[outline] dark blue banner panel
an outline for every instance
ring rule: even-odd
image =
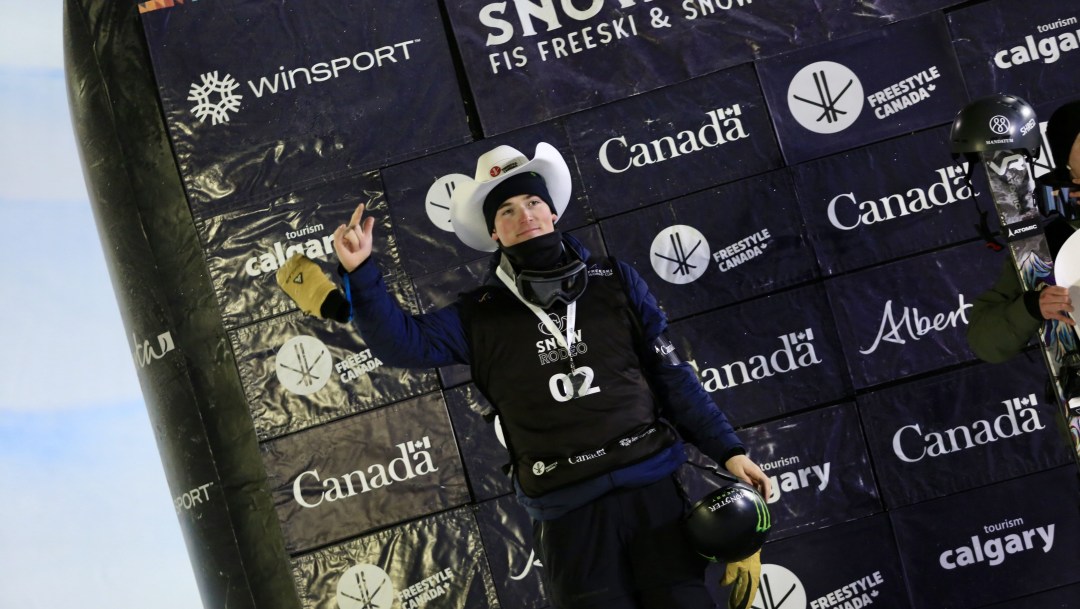
[[[470,499],[459,454],[446,408],[440,393],[436,392],[263,443],[261,447],[271,492],[288,551],[296,553],[343,540],[372,530],[464,504]]]
[[[1080,69],[1080,5],[1074,2],[1024,2],[993,0],[950,13],[948,18],[956,52],[970,95],[976,97],[998,93],[1007,93],[1018,96],[1033,104],[1057,100],[1077,93],[1076,75]]]
[[[477,507],[476,515],[498,597],[502,606],[524,609],[538,609],[549,606],[547,596],[542,584],[541,573],[543,566],[534,549],[531,519],[513,496],[506,496],[481,503]]]
[[[820,285],[785,292],[697,316],[671,324],[671,336],[682,358],[694,367],[705,389],[736,427],[766,420],[779,415],[838,400],[850,393],[848,374],[825,293]]]
[[[972,189],[965,180],[966,164],[958,164],[951,158],[947,128],[935,128],[920,133],[798,165],[793,168],[800,207],[823,273],[829,275],[848,271],[979,237],[975,227],[980,217],[978,211],[993,209],[984,172],[975,171],[973,177],[978,205],[972,199]],[[988,214],[988,228],[997,231],[996,213]]]
[[[670,318],[677,319],[788,287],[817,277],[817,265],[808,251],[808,244],[795,200],[795,191],[788,171],[772,172],[605,220],[600,224],[611,254],[633,266],[646,281]]]
[[[757,68],[785,159],[793,164],[952,121],[957,111],[968,100],[944,19],[939,12],[931,14],[878,29],[873,31],[758,62]]]
[[[217,215],[250,198],[264,198],[286,188],[318,178],[365,170],[469,141],[471,137],[438,3],[434,0],[402,0],[389,11],[384,3],[369,0],[343,3],[332,0],[285,0],[278,2],[193,2],[144,13],[142,19],[166,120],[189,201],[197,218]]]
[[[440,514],[298,557],[293,560],[293,575],[304,607],[316,608],[365,609],[389,608],[414,609],[425,607],[453,609],[485,609],[499,606],[487,564],[485,548],[475,519],[469,510],[463,508]]]
[[[857,397],[883,498],[889,507],[902,506],[1033,473],[1071,462],[1062,419],[1055,405],[1044,398],[1049,377],[1041,355],[1031,351],[1000,365],[985,364]]]
[[[921,609],[938,608],[936,604],[910,603],[892,529],[886,516],[883,514],[785,539],[767,543],[762,551],[762,564],[760,586],[754,606],[781,609],[791,608],[810,609]]]
[[[969,311],[976,296],[992,285],[1001,269],[1000,257],[988,255],[982,243],[970,243],[831,279],[825,281],[836,318],[837,327],[855,387],[863,388],[975,359],[967,344],[966,335]]]
[[[394,226],[396,239],[406,271],[414,277],[449,268],[488,255],[464,245],[455,235],[449,220],[449,200],[457,184],[464,180],[474,180],[477,160],[483,154],[501,145],[511,146],[530,159],[534,157],[537,144],[543,141],[558,148],[571,170],[572,186],[571,200],[564,214],[556,223],[561,230],[568,231],[586,224],[592,215],[585,203],[586,199],[565,132],[560,123],[546,123],[532,128],[497,137],[386,168],[382,173]]]
[[[473,383],[446,390],[445,397],[474,502],[480,502],[513,492],[513,487],[510,476],[502,469],[510,463],[509,453],[497,434],[494,421],[489,422],[482,415],[495,416],[490,405]]]
[[[774,523],[771,538],[775,540],[857,519],[882,510],[857,412],[853,404],[846,403],[739,430],[739,436],[748,448],[749,456],[771,477],[773,493],[767,499]]]
[[[728,0],[717,2],[650,3],[634,0],[582,3],[543,1],[506,3],[483,0],[457,0],[446,5],[485,133],[491,135],[624,98],[752,60],[828,40],[831,35],[850,33],[880,23],[881,16],[846,1],[817,2],[812,5]]]
[[[483,0],[458,0],[446,3],[456,43],[462,55],[485,135],[500,133],[645,92],[736,65],[833,40],[958,3],[957,0],[822,0],[812,3],[772,3],[748,0],[692,0],[676,3],[655,3],[637,0],[579,3],[536,0],[508,3]]]
[[[257,436],[262,440],[297,431],[349,415],[438,390],[438,380],[434,369],[405,369],[386,366],[368,347],[352,325],[322,320],[296,312],[245,327],[229,334]]]
[[[400,266],[400,260],[391,238],[393,234],[379,176],[375,172],[355,175],[335,181],[320,181],[308,188],[296,190],[242,209],[221,214],[198,223],[204,243],[208,266],[225,325],[233,328],[296,309],[296,305],[276,283],[276,273],[292,255],[301,254],[317,263],[331,280],[336,282],[338,262],[333,247],[333,233],[340,224],[348,223],[357,205],[363,202],[378,220],[374,232],[374,251],[385,274],[392,275]]]
[[[752,67],[747,64],[647,94],[630,98],[593,110],[576,114],[566,119],[566,128],[589,199],[589,205],[601,218],[694,192],[716,185],[778,168],[781,161],[770,119]]]
[[[985,606],[985,609],[1073,609],[1077,603],[1076,599],[1080,598],[1080,584],[1073,584],[1045,592],[1026,597]]]
[[[986,487],[890,512],[915,607],[948,609],[985,606],[995,602],[1024,596],[1080,581],[1080,510],[1080,486],[1075,464]]]

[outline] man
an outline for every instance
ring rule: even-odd
[[[969,344],[976,355],[985,362],[998,363],[1006,361],[1021,351],[1046,321],[1056,320],[1073,327],[1075,323],[1069,315],[1074,309],[1066,286],[1047,286],[1038,291],[1025,292],[1011,260],[1006,258],[1001,274],[993,286],[974,301],[967,336]],[[1056,166],[1053,171],[1040,179],[1040,183],[1056,188],[1070,188],[1070,202],[1075,206],[1080,195],[1080,100],[1062,105],[1051,116],[1047,124],[1046,142]],[[1044,226],[1052,255],[1056,257],[1057,251],[1078,225],[1076,221],[1067,222],[1059,216]]]
[[[368,346],[386,364],[402,367],[436,367],[456,363],[470,364],[474,382],[495,409],[509,450],[515,494],[534,521],[534,545],[544,565],[545,588],[555,607],[570,609],[696,609],[714,606],[703,583],[706,562],[690,548],[680,521],[690,504],[674,474],[687,459],[680,437],[668,421],[674,422],[704,452],[768,498],[770,479],[751,461],[723,413],[715,406],[688,364],[680,360],[665,335],[666,319],[640,276],[627,264],[591,255],[582,244],[554,227],[570,200],[570,171],[557,149],[541,142],[531,160],[509,146],[497,147],[478,158],[475,179],[457,187],[451,200],[451,221],[458,238],[474,249],[492,252],[493,279],[444,308],[416,317],[403,312],[388,293],[371,255],[374,222],[359,205],[348,224],[336,228],[334,243],[352,304],[353,318]],[[729,566],[724,583],[736,583],[737,606],[746,608],[754,598],[760,562],[757,555]]]

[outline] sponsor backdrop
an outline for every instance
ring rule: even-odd
[[[1046,370],[1035,350],[996,366],[977,362],[965,339],[973,300],[996,279],[1006,255],[987,249],[974,228],[991,203],[980,171],[971,185],[948,151],[948,125],[970,98],[998,91],[1021,95],[1035,106],[1042,123],[1059,104],[1080,97],[1080,7],[1063,2],[836,0],[802,3],[725,0],[650,1],[300,0],[66,0],[72,99],[85,159],[110,158],[87,169],[100,217],[115,226],[113,268],[163,457],[206,606],[392,608],[548,607],[530,527],[505,474],[506,452],[466,366],[414,371],[385,366],[350,325],[305,316],[276,288],[275,272],[293,252],[303,252],[336,277],[331,233],[363,201],[376,219],[375,248],[387,285],[406,311],[422,313],[447,304],[488,275],[488,256],[459,244],[448,222],[448,198],[482,153],[504,143],[532,156],[537,142],[551,142],[570,162],[574,195],[559,227],[639,270],[671,320],[672,338],[773,481],[774,535],[764,551],[759,607],[778,609],[1071,606],[1080,603],[1080,527],[1076,423],[1046,397]],[[688,465],[679,474],[695,495],[710,488],[706,470]],[[134,116],[130,125],[103,122],[102,116]],[[1042,157],[1039,172],[1063,160]]]

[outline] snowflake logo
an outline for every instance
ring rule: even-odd
[[[238,111],[242,97],[234,92],[240,86],[231,75],[226,74],[224,78],[219,79],[217,71],[201,74],[201,84],[192,83],[187,100],[195,102],[195,106],[191,110],[202,123],[208,115],[214,125],[230,121],[229,111]]]

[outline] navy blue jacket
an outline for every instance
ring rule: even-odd
[[[346,292],[353,306],[353,319],[368,347],[385,365],[409,368],[428,368],[470,363],[469,347],[459,301],[426,314],[414,315],[406,313],[388,292],[380,270],[370,258],[345,276]],[[668,321],[642,278],[632,267],[620,261],[615,261],[630,302],[640,320],[644,342],[638,350],[642,355],[642,367],[659,402],[661,415],[674,423],[679,431],[705,454],[722,466],[729,457],[746,452],[725,415],[717,408],[688,363],[671,364],[651,355],[651,342],[666,331]],[[609,479],[589,489],[570,489],[553,493],[538,501],[519,496],[533,515],[551,517],[613,487],[647,484],[670,473],[687,458],[680,443],[653,459],[608,474]],[[573,237],[564,234],[564,242],[588,261],[589,251]],[[496,253],[491,264],[494,269],[500,254]],[[507,289],[494,279],[491,284]]]

